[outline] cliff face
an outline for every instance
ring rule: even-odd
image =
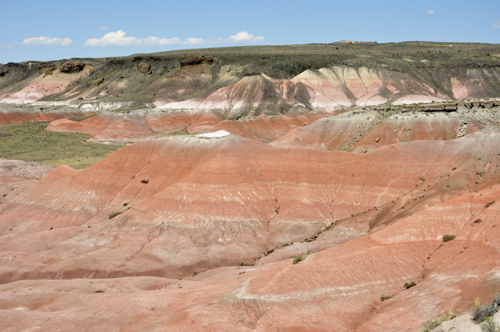
[[[230,118],[249,115],[269,114],[283,114],[297,109],[331,111],[348,107],[384,104],[397,104],[461,99],[497,97],[500,93],[500,51],[498,45],[474,44],[412,43],[390,44],[360,44],[341,44],[210,49],[190,51],[190,53],[203,53],[206,57],[192,57],[182,51],[118,58],[96,59],[77,59],[69,61],[14,63],[0,66],[4,75],[0,77],[0,101],[7,103],[23,103],[37,101],[72,101],[76,103],[95,101],[131,102],[130,106],[137,108],[154,105],[172,109],[184,109],[200,112],[217,109],[222,111]]]

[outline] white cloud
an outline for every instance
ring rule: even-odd
[[[160,46],[178,44],[180,40],[179,38],[173,38],[169,39],[154,37],[141,38],[141,39],[134,37],[127,37],[125,32],[119,29],[118,31],[105,34],[102,38],[92,38],[87,40],[84,44],[84,46]]]
[[[427,16],[430,16],[434,14],[434,11],[432,10],[428,10],[426,13]]]
[[[181,42],[181,44],[196,45],[200,45],[205,44],[209,41],[199,38],[188,38],[183,42]]]
[[[98,26],[98,30],[105,30],[108,28],[104,26],[100,26],[99,28]]]
[[[24,45],[41,45],[60,46],[69,46],[74,43],[71,39],[67,38],[54,38],[43,36],[39,36],[41,37],[34,37],[25,39],[21,44]]]
[[[0,49],[2,49],[6,47],[4,45],[0,45]]]
[[[168,39],[164,38],[155,37],[139,38],[126,36],[126,32],[119,30],[118,31],[105,34],[102,38],[92,38],[87,40],[84,44],[84,46],[90,46],[94,47],[99,46],[154,46],[177,45],[193,45],[216,44],[245,43],[261,43],[264,41],[264,37],[260,36],[255,36],[244,31],[238,33],[226,39],[222,38],[209,39],[195,38],[189,38],[182,40],[176,37]]]
[[[264,41],[264,37],[260,36],[255,36],[252,34],[247,33],[246,31],[243,31],[236,34],[237,35],[230,36],[228,40],[230,41],[237,42],[246,42],[257,43],[262,42]]]
[[[491,28],[496,29],[500,29],[500,20],[497,20],[499,21],[493,23],[491,27]]]

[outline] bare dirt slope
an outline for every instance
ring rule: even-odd
[[[489,128],[454,140],[415,141],[390,145],[363,155],[342,152],[272,146],[234,136],[212,140],[184,137],[137,143],[120,150],[93,166],[79,172],[65,166],[53,170],[33,187],[5,196],[0,217],[2,318],[7,330],[52,330],[64,325],[79,330],[98,329],[121,330],[284,330],[393,331],[417,329],[423,322],[451,308],[466,312],[476,296],[488,299],[499,288],[496,224],[500,156],[498,156],[499,132]],[[306,260],[294,265],[291,258],[302,253]],[[242,261],[253,262],[255,267],[235,267]],[[455,234],[455,240],[443,243],[444,234]],[[416,286],[404,291],[406,282],[416,282]],[[392,298],[382,302],[381,296]]]

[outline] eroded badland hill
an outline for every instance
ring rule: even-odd
[[[395,44],[350,43],[224,48],[170,52],[114,58],[0,64],[0,159],[0,199],[0,319],[3,331],[415,331],[425,322],[448,313],[468,314],[476,298],[489,303],[500,288],[500,45],[412,42]],[[452,328],[480,328],[466,316]]]

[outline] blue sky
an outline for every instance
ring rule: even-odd
[[[374,1],[362,0],[342,1],[298,0],[208,1],[106,0],[68,1],[0,0],[0,7],[3,14],[0,23],[0,63],[40,60],[54,60],[75,57],[107,57],[181,49],[243,45],[271,45],[317,43],[328,43],[346,39],[360,41],[394,42],[420,40],[431,41],[500,43],[500,0],[410,1]]]

